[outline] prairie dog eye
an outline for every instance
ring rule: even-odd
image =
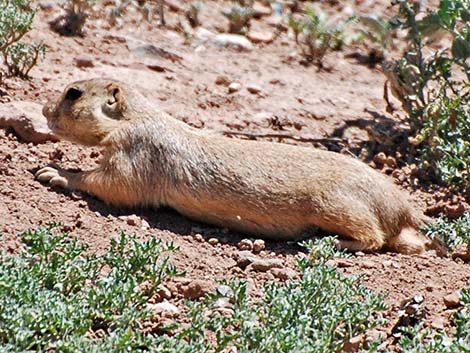
[[[83,93],[83,92],[76,88],[70,88],[67,92],[65,98],[65,99],[70,101],[74,101],[81,97]]]

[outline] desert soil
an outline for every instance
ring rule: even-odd
[[[143,93],[162,109],[176,118],[216,135],[231,131],[249,134],[254,138],[328,149],[358,156],[375,167],[373,156],[380,151],[397,157],[381,137],[396,134],[406,136],[406,122],[397,101],[394,114],[387,114],[383,97],[384,78],[379,65],[370,65],[361,60],[368,55],[365,45],[327,54],[322,71],[313,65],[303,65],[294,42],[287,32],[280,31],[271,43],[254,45],[252,51],[242,51],[204,43],[198,39],[186,40],[179,29],[185,15],[178,11],[167,11],[167,26],[159,27],[142,20],[139,13],[130,11],[122,17],[120,25],[110,26],[103,8],[87,22],[84,37],[64,37],[52,31],[47,23],[61,12],[53,2],[43,1],[28,39],[45,42],[48,54],[32,72],[30,81],[8,78],[1,101],[31,101],[42,104],[62,91],[65,85],[76,80],[105,76],[136,84]],[[200,280],[210,283],[231,277],[246,278],[254,291],[260,290],[265,280],[282,280],[293,275],[291,271],[254,271],[238,267],[236,259],[240,251],[238,243],[247,236],[191,221],[168,209],[136,209],[112,207],[86,194],[51,188],[36,181],[33,175],[37,169],[53,162],[67,168],[88,169],[99,163],[100,149],[81,147],[65,141],[35,144],[22,141],[11,129],[0,130],[0,221],[1,247],[13,253],[21,250],[17,233],[52,222],[62,222],[62,228],[89,245],[93,251],[101,252],[108,247],[110,238],[123,231],[145,238],[153,237],[172,242],[181,248],[174,255],[174,263],[187,273],[180,283]],[[419,295],[424,296],[425,324],[442,330],[451,327],[453,309],[444,303],[444,297],[470,284],[470,265],[458,260],[438,257],[432,253],[416,256],[382,253],[353,255],[350,259],[332,262],[346,275],[363,273],[362,282],[373,290],[385,294],[389,308],[385,315],[391,322],[381,329],[390,337],[391,328],[398,319],[398,309],[403,300]],[[462,196],[449,194],[445,189],[430,186],[410,177],[406,156],[397,156],[398,164],[380,168],[410,192],[415,202],[432,216],[461,210]],[[305,252],[298,244],[268,241],[257,257],[282,259],[285,268],[295,269],[295,258]],[[230,2],[205,0],[201,14],[202,27],[215,33],[226,30],[227,22],[220,12]],[[366,12],[391,13],[388,2],[357,1],[323,5],[333,13]],[[269,36],[275,33],[272,17],[266,16],[252,22],[252,30]],[[171,301],[179,305],[183,295],[179,283],[168,284],[173,293]],[[240,82],[241,90],[229,94],[227,82]],[[292,136],[294,138],[279,138],[271,134]],[[249,138],[234,133],[232,138]],[[183,9],[187,3],[175,1]],[[245,246],[250,248],[250,241],[244,241]]]

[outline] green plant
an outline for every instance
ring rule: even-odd
[[[398,15],[391,20],[394,27],[407,31],[408,46],[401,59],[385,64],[384,71],[390,84],[392,94],[400,100],[410,119],[410,135],[409,142],[417,147],[418,154],[422,167],[437,178],[449,184],[453,183],[465,188],[470,180],[470,140],[469,113],[468,108],[470,100],[470,66],[468,62],[470,55],[470,2],[466,0],[441,0],[437,10],[428,12],[425,16],[420,15],[417,2],[396,1],[399,9]],[[441,50],[435,50],[432,45],[437,40],[445,36],[451,45]]]
[[[311,256],[309,261],[299,261],[302,278],[284,283],[267,283],[261,296],[250,296],[246,282],[234,280],[199,302],[187,302],[188,312],[182,319],[186,324],[161,324],[148,309],[148,301],[157,290],[158,285],[169,276],[179,274],[169,262],[167,252],[175,249],[171,244],[164,245],[154,238],[144,242],[123,234],[111,241],[110,249],[102,255],[91,255],[88,248],[77,240],[59,232],[55,225],[25,233],[20,236],[25,248],[18,256],[0,254],[0,351],[17,352],[31,351],[78,352],[162,352],[173,353],[226,352],[229,347],[236,347],[237,352],[327,352],[338,351],[352,337],[380,323],[380,315],[376,312],[384,309],[382,298],[359,284],[357,278],[343,276],[334,269],[325,265],[326,258],[333,254],[334,243],[330,240],[311,243],[321,256]],[[158,329],[148,330],[146,323],[158,323]]]
[[[294,34],[294,38],[297,45],[300,49],[302,54],[307,61],[312,61],[317,65],[321,67],[323,58],[329,50],[341,50],[346,41],[344,29],[347,24],[353,20],[353,17],[343,22],[332,24],[328,24],[324,13],[316,11],[313,7],[307,7],[305,15],[299,18],[293,16],[289,16],[288,23]]]
[[[229,21],[229,26],[228,33],[235,33],[242,34],[246,33],[249,29],[250,25],[250,20],[255,16],[255,10],[251,7],[235,5],[228,9],[224,10],[222,13]]]
[[[466,213],[461,217],[457,219],[450,221],[443,218],[440,218],[425,228],[424,230],[428,236],[432,238],[436,238],[440,239],[444,242],[448,249],[453,250],[460,244],[465,244],[470,247],[470,213]]]
[[[3,63],[6,67],[6,71],[0,70],[0,84],[4,74],[27,78],[30,71],[37,63],[39,56],[44,55],[45,51],[45,47],[41,44],[30,44],[21,41],[25,34],[31,30],[33,21],[36,11],[30,4],[30,1],[24,0],[5,0],[0,3],[0,52],[3,59]]]
[[[201,351],[222,352],[233,350],[246,353],[293,352],[322,352],[326,353],[339,351],[349,339],[380,323],[380,316],[377,312],[385,309],[381,296],[375,294],[358,283],[358,278],[344,276],[325,264],[326,260],[335,253],[335,245],[332,239],[323,239],[308,244],[318,252],[312,256],[300,258],[298,263],[301,271],[301,279],[284,283],[270,282],[265,285],[263,296],[259,299],[252,299],[248,293],[246,282],[230,282],[231,291],[229,295],[216,293],[207,297],[204,302],[190,304],[191,325],[180,333],[191,344],[201,348]],[[220,299],[225,297],[230,305],[220,307]],[[216,339],[209,341],[208,336]]]
[[[17,256],[3,254],[0,258],[0,350],[14,352],[55,350],[61,352],[94,351],[97,347],[117,344],[112,351],[118,352],[120,346],[133,346],[136,341],[143,340],[142,322],[153,316],[147,309],[147,301],[156,291],[157,286],[168,276],[177,274],[175,269],[169,262],[166,252],[174,250],[173,245],[162,245],[156,238],[143,242],[124,234],[112,240],[110,248],[103,256],[87,255],[87,247],[65,234],[57,233],[56,224],[33,232],[26,232],[21,235],[25,250]],[[145,283],[145,292],[141,287]]]
[[[307,249],[309,254],[309,258],[299,259],[302,268],[306,268],[308,264],[312,264],[318,262],[325,262],[330,259],[337,257],[349,257],[350,255],[344,251],[338,249],[338,241],[336,237],[329,236],[313,240],[311,239],[301,242],[300,245]],[[302,262],[307,261],[306,264]]]

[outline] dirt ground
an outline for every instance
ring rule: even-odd
[[[88,21],[84,37],[64,37],[50,30],[47,23],[61,11],[54,3],[43,1],[28,39],[43,41],[47,46],[47,56],[32,72],[30,81],[8,79],[2,102],[26,100],[42,104],[63,90],[65,85],[75,80],[105,76],[136,84],[146,96],[176,118],[215,134],[225,134],[229,131],[250,134],[255,138],[322,148],[359,156],[374,167],[373,156],[380,151],[391,153],[388,146],[380,136],[406,134],[404,115],[396,101],[397,111],[392,115],[386,112],[383,97],[384,77],[379,66],[367,65],[361,58],[368,56],[365,46],[356,46],[326,55],[324,69],[301,64],[293,39],[283,30],[270,44],[255,44],[252,51],[239,51],[204,43],[197,39],[187,40],[179,30],[184,14],[178,11],[167,11],[167,27],[157,27],[142,20],[139,13],[131,11],[123,17],[121,26],[109,26],[104,10]],[[259,289],[266,280],[286,277],[279,273],[242,270],[237,265],[238,243],[247,236],[190,221],[169,209],[135,209],[111,207],[86,194],[50,188],[34,180],[33,172],[54,161],[63,167],[87,169],[99,163],[99,149],[81,147],[65,141],[37,145],[23,142],[12,131],[0,130],[0,222],[1,246],[11,252],[19,251],[17,233],[53,221],[62,222],[63,228],[99,252],[109,246],[109,239],[122,231],[172,242],[181,248],[174,256],[175,265],[186,272],[184,281],[204,280],[215,281],[234,276],[248,279],[254,289]],[[390,329],[397,320],[399,307],[403,300],[419,295],[424,296],[425,324],[442,330],[451,327],[453,309],[444,303],[444,297],[470,284],[470,265],[450,258],[440,258],[431,253],[416,257],[384,253],[352,255],[351,259],[338,261],[333,264],[346,274],[364,273],[363,284],[386,295],[388,326],[380,329],[391,335]],[[411,178],[407,169],[407,157],[400,157],[397,166],[381,168],[410,192],[418,205],[434,216],[467,209],[462,197]],[[282,259],[286,267],[295,269],[295,257],[304,252],[296,243],[268,242],[257,257]],[[201,11],[202,27],[213,32],[225,30],[228,24],[220,12],[230,2],[205,0]],[[391,13],[387,1],[375,2],[355,0],[323,5],[335,13],[366,12]],[[252,30],[267,34],[275,33],[272,17],[266,16],[252,22]],[[230,93],[222,81],[241,83],[239,92]],[[177,303],[182,296],[175,287],[174,299]],[[141,50],[150,44],[163,50]],[[175,0],[174,5],[184,8],[187,4]],[[233,133],[232,138],[247,138]]]

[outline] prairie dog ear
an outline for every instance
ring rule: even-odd
[[[108,92],[108,98],[106,103],[109,108],[116,112],[121,111],[124,105],[124,96],[121,88],[118,84],[114,83],[111,83],[106,86],[106,88]]]

